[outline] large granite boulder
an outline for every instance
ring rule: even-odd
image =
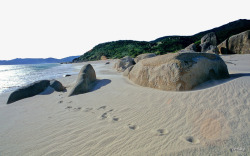
[[[201,48],[201,52],[208,52],[206,51],[211,50],[211,45],[213,46],[217,46],[217,38],[215,33],[213,32],[207,34],[201,38],[201,45],[200,43]]]
[[[50,81],[48,80],[41,80],[20,88],[15,91],[11,93],[8,99],[7,104],[10,104],[19,100],[30,97],[34,96],[42,92],[50,85]]]
[[[135,63],[138,63],[140,60],[148,58],[154,57],[157,55],[153,53],[147,53],[139,55],[134,59]]]
[[[52,87],[55,91],[62,92],[60,91],[65,91],[66,88],[62,85],[62,83],[57,80],[51,80],[50,83],[50,87]]]
[[[225,41],[218,45],[219,53],[222,54],[250,54],[250,30],[243,32],[239,34],[232,36],[228,39],[225,40]]]
[[[120,72],[124,72],[127,68],[135,64],[134,59],[129,56],[127,56],[117,61],[114,66],[115,69]]]
[[[96,75],[95,71],[92,66],[93,65],[87,64],[83,66],[80,71],[78,75],[77,81],[75,85],[69,94],[69,96],[77,95],[80,94],[88,92],[93,86],[95,81],[96,81]]]
[[[142,86],[160,89],[162,90],[179,91],[190,90],[196,86],[210,79],[217,79],[228,78],[229,76],[228,70],[226,65],[222,59],[218,55],[207,53],[172,53],[170,54],[163,55],[143,60],[137,63],[129,73],[128,78],[135,83]]]

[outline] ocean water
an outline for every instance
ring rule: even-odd
[[[28,65],[0,65],[0,94],[7,92],[9,92],[33,82],[40,80],[49,79],[47,80],[63,77],[63,75],[70,74],[77,74],[76,69],[70,64],[30,64]]]

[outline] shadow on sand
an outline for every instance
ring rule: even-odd
[[[39,94],[37,95],[49,95],[53,93],[54,92],[56,91],[51,87],[49,85],[49,87]],[[61,91],[63,92],[67,92],[67,89],[63,90],[65,91]]]
[[[96,80],[94,87],[89,91],[92,92],[97,90],[109,84],[110,82],[111,84],[111,80],[107,79],[103,79],[99,80]]]
[[[219,85],[229,82],[233,80],[241,77],[250,76],[250,73],[239,73],[235,74],[230,74],[230,78],[226,79],[216,80],[210,80],[203,83],[199,85],[192,89],[192,91],[194,91],[206,89]]]

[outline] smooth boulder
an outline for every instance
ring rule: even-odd
[[[201,48],[201,52],[207,52],[209,49],[210,51],[213,46],[217,46],[217,38],[215,33],[213,32],[207,34],[201,38],[201,45],[200,43]]]
[[[139,55],[134,59],[135,63],[137,63],[141,60],[148,58],[154,57],[157,55],[153,53],[147,53]]]
[[[62,83],[57,80],[51,80],[50,83],[50,87],[52,87],[55,91],[62,92],[60,91],[65,91],[66,88],[62,85]]]
[[[120,72],[124,72],[127,68],[135,64],[134,59],[129,56],[127,56],[117,61],[114,66],[115,69]]]
[[[229,39],[227,39],[217,46],[220,54],[250,54],[250,30],[243,32],[239,34],[231,36]]]
[[[87,64],[83,66],[80,71],[78,75],[77,81],[75,85],[69,94],[69,96],[71,96],[85,93],[89,91],[93,86],[95,81],[96,81],[96,74],[94,69],[91,64]]]
[[[8,99],[7,104],[10,104],[19,100],[30,97],[34,96],[42,92],[50,85],[50,81],[48,80],[41,80],[20,88],[15,91],[11,93]]]
[[[210,79],[217,79],[228,78],[229,76],[228,70],[226,65],[224,61],[217,55],[208,53],[172,53],[170,54],[163,55],[143,60],[137,63],[129,73],[128,78],[135,83],[142,86],[154,88],[171,91],[181,91],[190,90],[196,86]]]

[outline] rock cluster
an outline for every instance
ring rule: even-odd
[[[41,81],[37,81],[26,86],[22,87],[11,93],[8,99],[7,104],[10,104],[19,100],[30,97],[34,96],[44,91],[50,86],[51,87],[55,90],[58,91],[64,91],[65,89],[65,88],[59,81],[55,80],[39,80]]]
[[[35,82],[23,87],[22,87],[11,93],[8,99],[7,104],[10,104],[19,100],[30,97],[34,96],[43,92],[49,87],[53,88],[54,90],[59,92],[66,91],[66,89],[59,81],[55,80],[42,80]],[[70,90],[69,96],[76,95],[88,92],[93,86],[96,79],[96,76],[95,71],[91,65],[89,64],[85,64],[87,65],[83,66],[79,73],[77,81],[75,85],[71,91]]]
[[[250,54],[250,30],[243,32],[239,34],[232,36],[224,41],[220,44],[217,46],[220,54]]]

